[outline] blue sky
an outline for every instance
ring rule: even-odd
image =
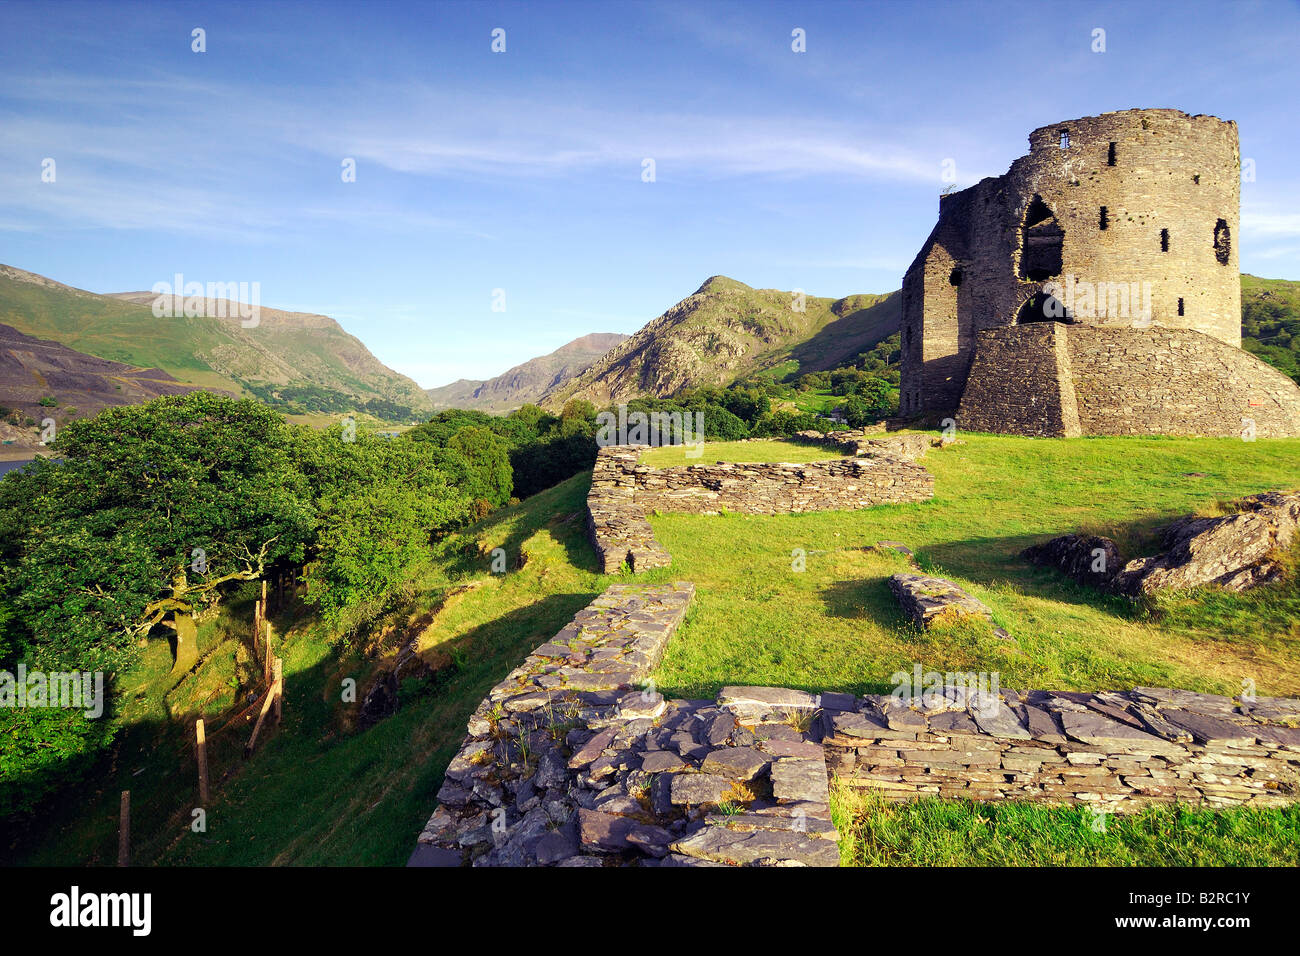
[[[427,386],[492,375],[590,331],[634,331],[714,275],[825,296],[892,291],[935,220],[944,159],[953,159],[959,187],[1001,172],[1026,149],[1029,130],[1063,119],[1134,107],[1171,107],[1235,119],[1258,178],[1242,187],[1241,269],[1262,276],[1300,279],[1300,183],[1297,179],[1300,11],[1298,3],[598,3],[379,3],[349,4],[0,4],[0,261],[98,292],[148,289],[180,271],[190,280],[260,282],[262,305],[331,314],[385,362]],[[206,30],[206,53],[191,51],[193,28]],[[356,182],[342,182],[343,159],[356,159]],[[56,161],[56,182],[41,182],[43,159]],[[806,31],[806,53],[790,49],[795,28]],[[505,53],[490,50],[495,28],[505,29]],[[1091,51],[1095,28],[1105,29],[1105,53]],[[494,289],[505,290],[505,312],[491,310]],[[645,158],[655,160],[655,182],[641,178]]]

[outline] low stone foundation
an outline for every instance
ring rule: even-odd
[[[1284,805],[1300,800],[1300,701],[1271,697],[1248,702],[1160,687],[1098,693],[967,689],[972,682],[911,698],[806,692],[779,688],[725,687],[716,700],[669,701],[641,682],[656,668],[692,597],[690,583],[651,588],[613,586],[494,687],[469,720],[467,736],[438,793],[439,805],[421,835],[409,865],[807,865],[838,866],[837,834],[829,813],[829,778],[900,800],[928,795],[986,800],[1010,798],[1123,812],[1174,801],[1210,807]]]
[[[824,432],[812,430],[797,432],[794,437],[798,441],[841,450],[857,456],[873,456],[886,455],[914,461],[924,456],[935,439],[930,435],[920,432],[888,435],[884,425],[860,429]]]
[[[588,499],[590,536],[605,573],[615,573],[626,562],[634,572],[666,565],[671,558],[655,538],[644,516],[653,511],[715,514],[724,511],[765,515],[834,510],[857,510],[880,504],[919,501],[933,497],[933,476],[918,464],[882,450],[868,456],[802,464],[778,463],[726,463],[657,469],[638,463],[645,446],[625,445],[600,448],[595,465]],[[901,439],[924,439],[928,447],[928,436],[897,436]]]
[[[1100,693],[1001,690],[999,697],[954,692],[927,707],[914,699],[911,706],[889,697],[866,697],[841,712],[824,707],[819,717],[829,770],[850,785],[872,789],[893,800],[927,795],[983,800],[1015,799],[1062,804],[1088,804],[1113,813],[1137,810],[1149,804],[1174,801],[1217,807],[1234,805],[1279,806],[1300,801],[1300,730],[1293,726],[1300,717],[1300,701],[1267,697],[1246,704],[1229,698],[1161,688],[1139,688],[1126,692]]]

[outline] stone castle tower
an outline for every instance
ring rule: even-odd
[[[1038,435],[1122,434],[1300,435],[1300,391],[1290,379],[1240,349],[1240,283],[1237,249],[1240,169],[1236,123],[1168,109],[1113,112],[1052,124],[1031,132],[1029,154],[1016,160],[1005,174],[941,198],[939,221],[905,275],[903,292],[901,412],[951,412],[962,429]]]

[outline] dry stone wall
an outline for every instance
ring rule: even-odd
[[[715,700],[667,700],[645,683],[686,614],[694,588],[683,582],[657,587],[613,586],[490,690],[471,717],[462,747],[448,767],[434,810],[408,865],[705,866],[731,865],[837,866],[840,858],[828,801],[830,778],[898,800],[928,795],[986,800],[1013,798],[1122,812],[1171,801],[1210,806],[1280,806],[1300,799],[1300,701],[1267,697],[1248,701],[1162,688],[1096,693],[997,690],[961,675],[933,694],[916,675],[917,697],[865,696],[763,687],[725,687]]]
[[[895,800],[931,795],[979,800],[1012,799],[1094,806],[1112,812],[1134,811],[1152,803],[1177,802],[1214,807],[1237,805],[1278,806],[1300,801],[1300,700],[1261,697],[1252,702],[1165,688],[1137,688],[1128,692],[1100,693],[1003,690],[995,697],[957,687],[928,700],[866,697],[839,711],[824,706],[820,718],[829,771],[852,786],[868,788]]]
[[[691,598],[690,584],[655,588],[612,587],[494,688],[468,721],[468,736],[447,770],[437,809],[421,834],[410,865],[557,865],[566,867],[616,865],[838,865],[837,833],[831,821],[827,774],[821,747],[796,728],[788,715],[803,713],[806,727],[817,704],[811,694],[775,689],[727,688],[717,701],[669,701],[641,683],[658,663]]]
[[[646,446],[627,445],[602,447],[597,456],[588,500],[590,536],[604,573],[616,573],[626,562],[634,573],[668,564],[670,557],[653,535],[645,516],[653,511],[713,514],[725,511],[764,515],[833,510],[856,510],[880,504],[926,500],[933,497],[933,477],[923,467],[896,455],[897,450],[917,446],[908,453],[919,454],[928,436],[907,436],[907,443],[886,443],[863,457],[799,464],[714,464],[655,469],[638,462]]]

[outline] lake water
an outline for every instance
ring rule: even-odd
[[[9,461],[0,461],[0,477],[9,471],[13,470],[17,470],[22,468],[31,462],[31,459],[27,460]]]

